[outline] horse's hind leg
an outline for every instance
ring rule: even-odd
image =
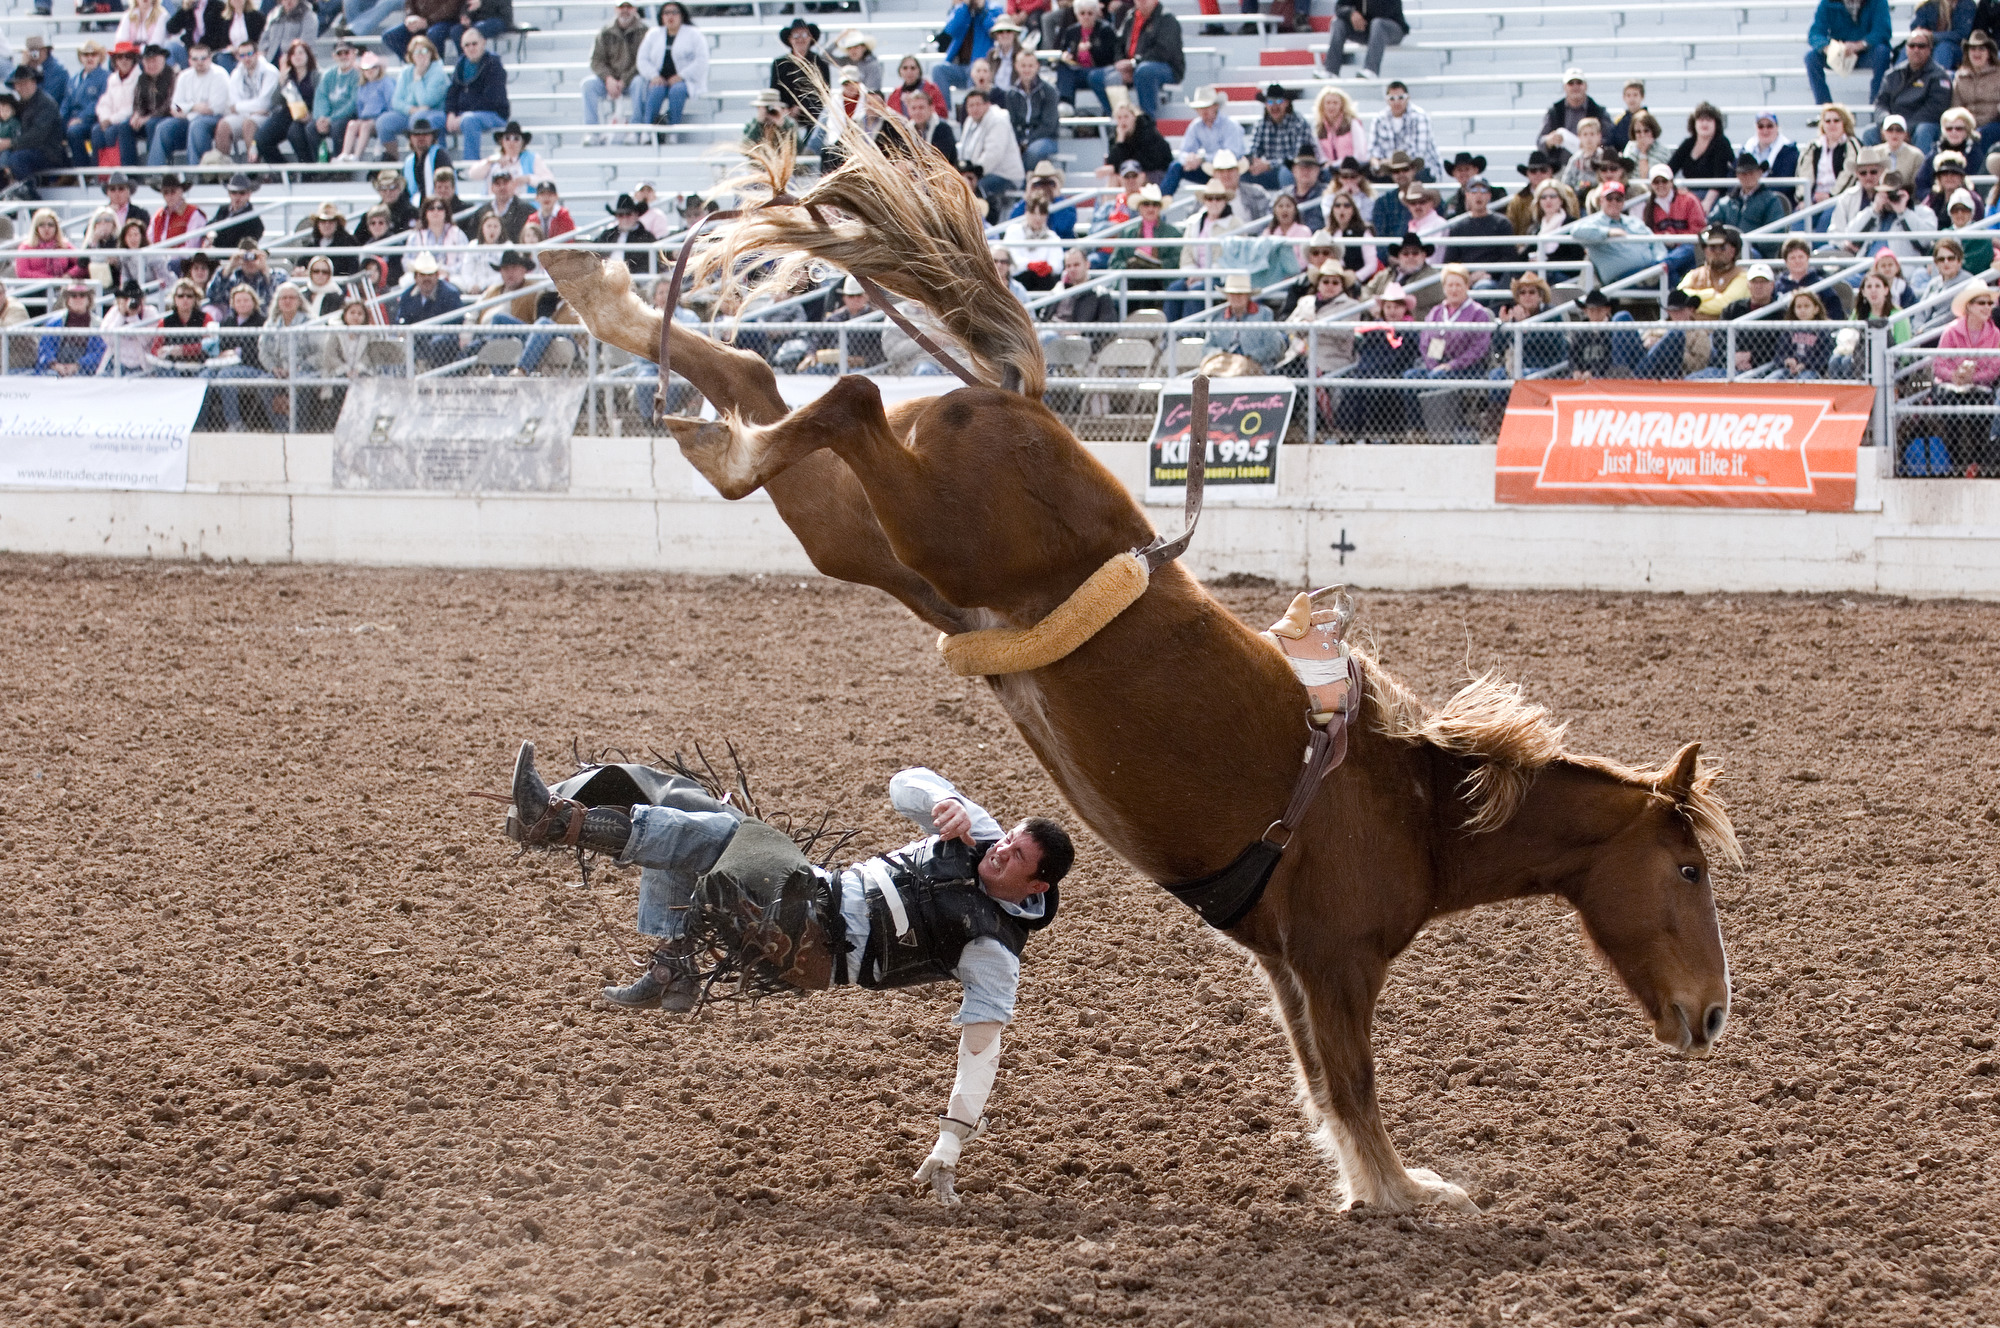
[[[830,453],[819,453],[770,478],[766,487],[783,520],[799,539],[817,570],[830,577],[885,590],[931,626],[947,631],[964,631],[966,620],[923,579],[897,561],[858,481],[842,459]],[[626,266],[582,251],[549,250],[542,259],[566,299],[596,337],[650,360],[657,360],[662,314],[636,298]],[[677,324],[669,328],[672,367],[711,403],[753,425],[775,424],[789,413],[771,369],[758,355],[728,347]],[[720,427],[683,420],[677,432],[699,436]]]
[[[1338,1163],[1345,1206],[1365,1205],[1399,1212],[1430,1204],[1444,1204],[1469,1212],[1479,1211],[1462,1189],[1423,1169],[1406,1170],[1382,1122],[1375,1086],[1371,1036],[1374,1002],[1386,969],[1379,965],[1359,965],[1350,961],[1333,970],[1289,967],[1292,987],[1301,1001],[1313,1058],[1299,1057],[1322,1124],[1322,1139]],[[1294,1013],[1281,994],[1280,1003],[1296,1045],[1301,1035],[1293,1024]],[[1285,992],[1285,985],[1273,981],[1274,991]]]
[[[1259,957],[1257,963],[1274,1000],[1280,1023],[1292,1050],[1299,1087],[1300,1105],[1315,1133],[1325,1127],[1320,1104],[1327,1100],[1325,1077],[1312,1036],[1305,997],[1282,960]]]

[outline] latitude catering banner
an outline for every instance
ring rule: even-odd
[[[1858,453],[1876,393],[1868,386],[1819,383],[1701,383],[1624,380],[1538,380],[1515,382],[1498,440],[1494,499],[1499,503],[1716,506],[1848,511],[1854,506]]]

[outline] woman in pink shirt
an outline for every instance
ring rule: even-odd
[[[1991,407],[1995,400],[1995,383],[2000,380],[2000,354],[1977,357],[1939,355],[1933,361],[1934,400],[1941,406]],[[1938,339],[1939,350],[1967,349],[2000,352],[2000,328],[1994,322],[1995,290],[1976,280],[1960,289],[1953,301],[1954,320]],[[1982,463],[1990,473],[1997,459],[1991,439],[1992,417],[1983,414],[1945,417],[1941,422],[1953,469],[1971,478],[1981,474]]]
[[[73,247],[63,235],[57,213],[44,207],[33,214],[30,239],[20,246],[15,264],[17,278],[25,280],[45,280],[56,281],[87,276],[87,266],[74,252]],[[45,256],[28,257],[31,253]]]
[[[1329,164],[1329,169],[1350,157],[1366,159],[1364,127],[1352,99],[1338,88],[1328,87],[1317,97],[1312,118],[1313,130],[1321,160]]]

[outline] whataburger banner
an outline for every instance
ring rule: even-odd
[[[1813,383],[1714,383],[1560,380],[1516,381],[1499,437],[1494,498],[1501,503],[1627,504],[1853,510],[1859,449],[1875,394],[1866,386]]]
[[[181,491],[186,488],[189,437],[202,407],[206,379],[0,376],[0,486]]]

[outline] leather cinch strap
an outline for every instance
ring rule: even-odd
[[[744,215],[744,209],[731,209],[708,214],[690,230],[684,238],[670,277],[667,302],[664,308],[658,355],[659,389],[656,395],[656,419],[669,415],[670,333],[675,311],[679,308],[685,274],[696,238],[713,222],[732,220]],[[870,278],[857,273],[852,275],[875,307],[937,361],[970,387],[987,385],[899,312],[892,298]],[[777,206],[804,206],[813,220],[822,226],[828,224],[816,204],[806,203],[783,191],[759,205],[759,209]]]

